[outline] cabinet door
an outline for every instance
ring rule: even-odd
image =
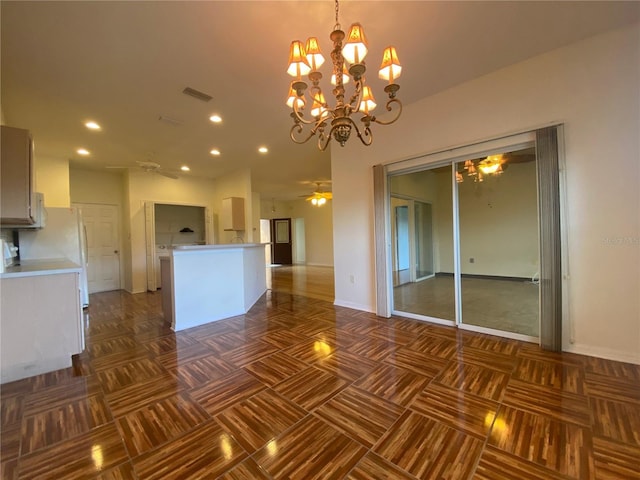
[[[1,154],[0,158],[1,174],[1,190],[0,194],[1,220],[3,224],[29,225],[34,223],[31,207],[33,184],[32,146],[31,136],[27,130],[10,127],[2,126],[0,132]]]
[[[245,231],[245,226],[244,203],[244,198],[238,197],[230,197],[222,199],[222,222],[223,230],[228,231]]]

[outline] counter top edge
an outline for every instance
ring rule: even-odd
[[[173,247],[170,251],[176,253],[188,251],[199,251],[216,250],[231,249],[248,248],[252,248],[263,247],[269,244],[259,243],[246,243],[244,244],[228,244],[206,245],[201,245],[179,246]]]
[[[21,261],[20,265],[6,267],[5,271],[0,273],[0,278],[15,278],[31,276],[48,275],[71,273],[81,273],[82,266],[68,260],[60,259],[44,259],[42,260],[25,260]]]

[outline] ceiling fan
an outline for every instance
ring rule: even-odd
[[[322,191],[320,183],[316,183],[317,187],[315,191],[310,195],[303,195],[300,197],[304,197],[306,201],[310,201],[314,206],[320,206],[324,205],[327,201],[332,199],[332,192]]]
[[[155,162],[149,161],[136,161],[139,168],[148,173],[154,173],[173,179],[178,179],[179,177],[173,173],[163,170],[159,164]],[[105,168],[131,168],[124,166],[108,166]]]

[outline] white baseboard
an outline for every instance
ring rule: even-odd
[[[584,345],[579,345],[573,344],[565,347],[563,351],[584,355],[622,362],[640,365],[640,353],[624,352],[603,348]]]
[[[339,300],[335,300],[333,305],[337,306],[363,311],[371,313],[375,313],[375,309],[372,309],[370,306],[356,303],[352,302],[343,301]]]

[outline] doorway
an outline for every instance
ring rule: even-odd
[[[427,279],[434,275],[434,257],[433,222],[432,205],[427,202],[391,193],[391,232],[393,257],[392,262],[393,284],[396,286]]]
[[[72,204],[80,209],[86,234],[87,250],[87,268],[88,290],[90,294],[100,292],[116,290],[120,289],[121,282],[120,275],[120,249],[119,210],[117,205],[89,204]]]
[[[546,219],[545,203],[538,198],[545,194],[547,179],[541,172],[550,165],[557,170],[558,146],[554,146],[555,155],[544,156],[535,149],[547,128],[537,131],[433,155],[432,162],[421,162],[417,159],[385,168],[386,184],[378,182],[375,188],[387,191],[387,227],[391,241],[389,255],[379,255],[380,259],[389,258],[388,281],[379,280],[389,286],[388,306],[386,311],[383,296],[377,310],[391,313],[529,341],[545,341],[541,329],[543,306],[552,301],[541,294],[539,278],[544,275],[544,263],[541,255],[542,225]],[[396,281],[397,246],[404,238],[398,227],[406,216],[404,209],[398,209],[395,197],[402,197],[408,204],[410,239],[416,245],[409,250],[415,256],[410,263],[417,273],[408,283]],[[560,269],[555,267],[551,276],[555,290],[561,281]],[[558,326],[560,315],[545,315],[545,322]],[[549,240],[560,246],[560,234],[557,228]],[[432,253],[431,257],[420,251],[419,244]],[[552,299],[556,313],[560,295]],[[546,168],[538,167],[539,156]],[[381,211],[378,195],[376,210]],[[555,192],[559,189],[556,175]],[[553,209],[559,209],[557,199]]]
[[[411,246],[410,242],[409,219],[409,206],[405,200],[392,197],[392,227],[393,257],[392,261],[393,269],[393,282],[394,286],[405,284],[411,281],[410,264],[410,252]]]
[[[415,275],[418,281],[427,279],[434,275],[433,254],[433,222],[432,207],[430,203],[419,201],[414,201],[414,222],[415,266],[416,270]]]
[[[161,287],[160,257],[168,255],[173,246],[186,245],[197,245],[210,244],[210,220],[211,216],[208,207],[199,205],[169,204],[149,201],[145,203],[145,230],[146,252],[147,282],[147,290],[154,291]]]
[[[272,257],[272,264],[289,265],[293,264],[291,225],[291,218],[279,218],[271,220]]]

